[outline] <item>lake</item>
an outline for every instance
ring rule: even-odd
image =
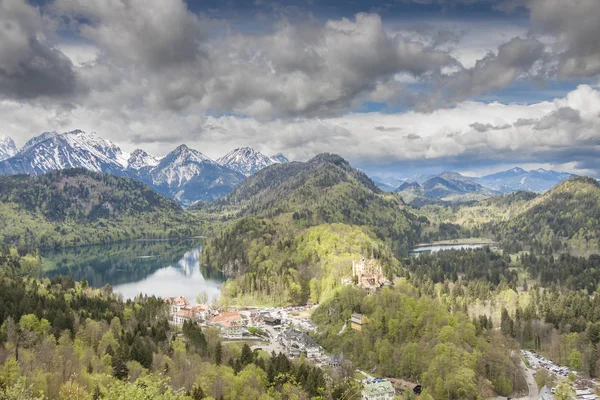
[[[428,245],[416,247],[410,250],[409,254],[417,255],[424,252],[436,252],[446,250],[474,249],[482,248],[488,244],[442,244],[438,245]]]
[[[204,292],[208,295],[209,301],[219,296],[223,278],[219,276],[209,276],[201,271],[199,264],[202,242],[198,240],[180,240],[176,241],[138,241],[105,245],[89,246],[42,252],[43,263],[41,277],[52,277],[56,275],[70,275],[76,280],[86,279],[91,286],[100,288],[108,284],[112,286],[114,291],[121,294],[125,298],[132,298],[141,293],[163,297],[185,296],[192,304],[197,294]]]

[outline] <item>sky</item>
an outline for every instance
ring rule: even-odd
[[[599,0],[254,0],[187,1],[179,0],[0,0],[0,134],[12,137],[19,146],[43,132],[80,129],[96,133],[129,151],[140,148],[161,157],[183,143],[215,159],[236,147],[250,146],[269,155],[281,152],[293,160],[306,160],[321,152],[335,152],[372,175],[400,178],[451,170],[477,176],[518,166],[550,169],[600,177],[600,23]]]

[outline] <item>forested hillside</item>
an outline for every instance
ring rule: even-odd
[[[0,177],[0,225],[4,227],[0,232],[0,238],[3,242],[30,248],[68,246],[145,238],[162,238],[178,236],[188,236],[200,231],[201,225],[196,218],[188,214],[173,201],[160,195],[141,183],[125,178],[78,169],[57,171],[36,177],[21,175]]]
[[[404,210],[405,206],[399,196],[382,192],[365,174],[351,167],[349,163],[339,156],[332,154],[321,154],[305,163],[295,162],[270,166],[244,181],[237,189],[214,206],[215,211],[235,211],[238,216],[254,216],[271,219],[283,215],[291,216],[295,226],[311,226],[323,223],[342,223],[352,225],[368,226],[381,239],[386,241],[395,252],[402,253],[419,238],[419,226],[414,215]]]
[[[512,253],[532,248],[537,252],[543,252],[548,255],[557,252],[567,251],[583,254],[589,254],[600,250],[600,186],[595,179],[584,177],[575,177],[561,183],[542,195],[526,192],[519,192],[503,196],[498,196],[472,204],[463,206],[425,206],[418,210],[419,214],[427,218],[433,225],[424,231],[423,237],[425,241],[473,236],[487,237],[501,243],[502,247]]]
[[[420,239],[420,224],[416,216],[407,210],[398,196],[381,192],[367,176],[354,169],[341,157],[330,154],[321,154],[308,162],[273,165],[248,178],[241,186],[223,200],[214,205],[205,206],[202,210],[203,214],[221,215],[232,220],[209,241],[203,251],[203,263],[205,267],[219,270],[236,279],[226,285],[226,295],[247,301],[283,304],[324,300],[344,277],[350,277],[352,261],[365,257],[373,257],[379,260],[386,272],[391,276],[398,271],[398,262],[393,255],[405,255],[410,247]]]
[[[492,233],[509,245],[513,243],[523,243],[550,254],[552,250],[557,251],[567,248],[584,253],[600,250],[600,185],[596,180],[586,177],[575,177],[559,184],[543,195],[531,200],[524,206],[524,210],[508,220],[498,223],[491,227]]]
[[[478,329],[463,312],[450,313],[443,305],[430,297],[419,295],[413,286],[400,278],[393,289],[386,289],[373,295],[368,295],[360,289],[347,287],[319,307],[313,317],[320,329],[319,340],[329,351],[346,355],[359,367],[367,371],[376,370],[378,375],[404,378],[413,382],[421,382],[425,389],[422,398],[447,399],[476,399],[492,397],[494,392],[505,396],[525,387],[521,376],[513,374],[518,367],[518,355],[510,356],[510,348],[515,345],[491,328]],[[366,317],[362,331],[341,328],[350,320],[351,313],[361,313]]]

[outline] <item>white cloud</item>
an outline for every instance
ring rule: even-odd
[[[530,105],[486,103],[465,101],[452,108],[426,113],[412,111],[398,114],[356,113],[330,118],[305,118],[264,121],[233,116],[211,117],[192,112],[184,116],[166,112],[149,115],[127,110],[112,115],[101,110],[80,108],[59,113],[49,109],[26,107],[14,102],[0,102],[0,118],[7,122],[0,134],[12,135],[21,144],[30,137],[49,128],[64,130],[79,128],[96,132],[130,150],[140,147],[161,156],[181,143],[186,143],[215,158],[235,147],[249,145],[268,154],[283,152],[293,159],[305,160],[321,152],[339,153],[356,164],[369,163],[451,163],[464,165],[499,164],[515,162],[557,164],[572,163],[572,169],[586,170],[599,169],[600,163],[591,154],[600,150],[600,92],[583,84],[564,98]]]

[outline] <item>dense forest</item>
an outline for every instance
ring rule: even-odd
[[[215,329],[202,329],[195,323],[188,323],[178,332],[169,325],[167,307],[161,298],[139,297],[133,301],[122,301],[107,288],[93,290],[86,281],[76,282],[70,277],[59,277],[42,281],[5,275],[0,278],[0,361],[0,398],[14,400],[50,398],[71,399],[197,399],[212,398],[233,399],[246,398],[279,399],[338,398],[355,390],[354,386],[342,379],[326,380],[323,371],[300,360],[291,361],[282,355],[252,352],[247,345],[240,348],[222,344]]]
[[[439,300],[449,311],[469,314],[478,332],[490,326],[498,328],[507,338],[516,340],[522,348],[529,348],[588,376],[600,377],[600,346],[600,299],[596,294],[598,286],[600,256],[577,257],[566,254],[550,256],[523,253],[509,257],[486,249],[445,251],[424,255],[404,261],[410,281],[422,295]]]
[[[193,215],[186,212],[173,201],[162,196],[140,183],[130,179],[78,169],[51,172],[43,176],[31,177],[25,175],[0,177],[0,227],[0,242],[8,243],[18,247],[31,249],[51,247],[60,247],[131,240],[141,238],[189,237],[202,231],[202,223]]]
[[[283,235],[276,225],[265,220],[248,217],[242,219],[230,229],[215,238],[203,249],[203,262],[209,265],[222,265],[221,271],[232,278],[224,286],[222,295],[242,304],[303,304],[309,301],[316,303],[326,300],[340,286],[343,278],[351,279],[352,261],[357,261],[366,256],[374,258],[381,264],[384,271],[391,278],[400,272],[398,261],[387,247],[366,228],[341,224],[324,224],[308,228],[295,234]]]
[[[312,317],[320,329],[319,340],[328,350],[346,355],[359,367],[367,371],[377,371],[378,375],[405,378],[413,382],[421,382],[426,389],[421,398],[450,399],[475,399],[491,397],[494,392],[505,396],[524,388],[525,383],[519,375],[514,375],[519,359],[510,356],[510,349],[516,349],[516,344],[491,328],[478,329],[462,312],[452,313],[436,300],[428,296],[419,295],[417,290],[404,279],[398,279],[394,289],[385,289],[371,296],[357,288],[347,287],[336,293],[334,297],[320,306]],[[363,314],[367,320],[361,331],[343,327],[354,312]]]

